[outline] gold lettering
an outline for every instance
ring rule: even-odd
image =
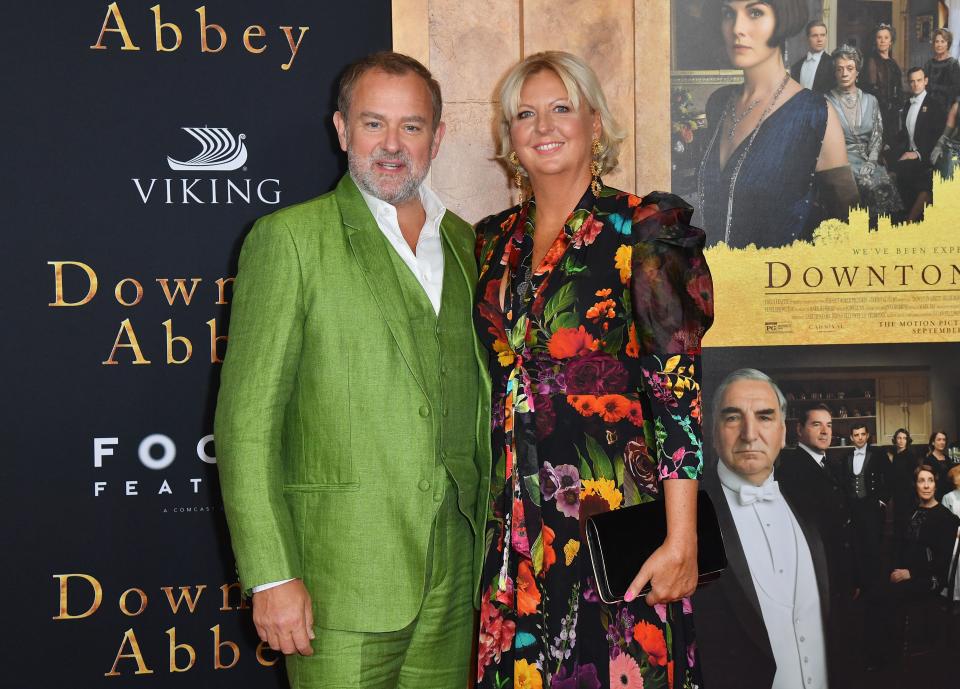
[[[228,339],[228,335],[217,335],[217,330],[216,319],[214,318],[206,322],[210,330],[210,341],[211,363],[223,363],[223,359],[219,351],[219,344],[222,340],[225,344]]]
[[[266,50],[266,46],[256,47],[252,45],[250,39],[253,38],[263,38],[266,34],[264,27],[259,25],[251,25],[246,28],[243,35],[243,42],[246,49],[249,52],[257,54],[261,53]]]
[[[150,364],[151,362],[144,357],[136,336],[130,319],[129,318],[122,321],[114,344],[108,359],[102,362],[103,365],[117,365],[118,362],[113,358],[119,348],[129,348],[133,351],[134,357],[133,364],[137,365]],[[125,334],[127,338],[127,342],[121,342],[121,339]]]
[[[102,602],[103,594],[102,588],[100,583],[96,578],[86,574],[78,573],[52,575],[54,578],[59,580],[59,614],[51,619],[57,620],[78,619],[87,618],[96,612]],[[86,611],[80,614],[72,615],[68,613],[68,580],[74,577],[87,581],[92,587],[94,595],[92,603]]]
[[[214,636],[214,670],[230,669],[235,666],[239,660],[240,654],[239,648],[237,644],[229,640],[223,641],[220,640],[220,625],[218,624],[210,628]],[[231,650],[232,656],[232,661],[228,664],[221,663],[221,651],[223,647],[227,647]]]
[[[267,659],[265,653],[269,651],[274,654],[277,652],[271,650],[268,643],[261,641],[256,648],[255,654],[258,663],[266,667],[273,667],[278,661],[280,656],[276,655],[272,660]]]
[[[165,631],[169,637],[169,670],[171,673],[184,672],[190,670],[194,665],[196,661],[196,653],[191,645],[184,643],[178,644],[176,641],[176,628],[172,627]],[[184,650],[188,656],[186,667],[181,667],[177,665],[177,653]]]
[[[204,4],[195,10],[199,14],[200,20],[201,53],[217,53],[223,50],[227,43],[227,36],[223,27],[215,23],[207,24],[206,19],[206,9]],[[219,46],[215,49],[210,49],[207,40],[207,32],[212,29],[219,34]]]
[[[106,15],[97,41],[94,45],[90,46],[91,49],[102,50],[108,49],[102,42],[106,32],[115,32],[120,34],[124,44],[120,50],[127,50],[138,51],[141,49],[133,43],[128,32],[117,4],[117,2],[113,2],[108,5]],[[108,28],[108,24],[112,16],[115,20],[116,28]]]
[[[122,593],[119,600],[119,606],[124,615],[132,617],[138,616],[147,608],[148,598],[146,594],[142,589],[136,588],[130,588]],[[128,608],[127,603],[127,596],[132,593],[136,593],[140,599],[140,606],[135,612],[131,612]]]
[[[91,267],[84,263],[73,261],[47,261],[48,265],[54,266],[55,288],[55,300],[47,305],[54,307],[64,307],[81,306],[88,303],[93,299],[97,292],[98,286],[98,280],[96,274]],[[87,293],[80,301],[72,302],[68,302],[64,299],[63,292],[63,267],[68,265],[77,266],[83,270],[87,277],[88,281],[88,289]]]
[[[149,8],[154,13],[155,23],[155,43],[157,52],[171,52],[175,51],[180,47],[182,40],[182,34],[178,26],[172,23],[165,23],[161,21],[160,3]],[[174,32],[175,40],[175,44],[171,48],[166,47],[163,41],[163,31],[168,28]]]
[[[166,363],[178,365],[186,363],[192,357],[192,343],[186,336],[174,336],[172,333],[172,319],[168,319],[161,324],[165,327],[166,341]],[[180,342],[185,348],[184,358],[178,359],[174,356],[173,349],[175,343]]]
[[[294,42],[292,32],[293,26],[282,26],[280,27],[287,39],[291,54],[289,61],[281,66],[282,70],[286,71],[290,69],[297,54],[304,36],[309,29],[309,27],[298,27],[300,32],[299,36],[296,42]]]
[[[190,613],[194,613],[197,604],[203,591],[207,585],[201,584],[196,587],[196,592],[195,596],[191,595],[191,586],[183,586],[179,587],[180,593],[175,602],[172,593],[172,587],[160,587],[165,594],[171,609],[174,614],[178,613],[181,604],[185,600]]]
[[[136,675],[149,674],[153,674],[153,671],[149,669],[145,663],[133,629],[132,627],[125,632],[116,657],[110,671],[104,674],[107,677],[119,676],[121,673],[117,671],[117,666],[122,658],[134,659],[137,665]],[[130,651],[126,653],[123,652],[125,646],[129,643],[130,647]]]
[[[194,294],[197,284],[201,282],[203,278],[195,278],[191,279],[191,287],[189,293],[186,291],[185,280],[181,278],[174,279],[176,286],[172,294],[169,289],[169,280],[165,278],[159,278],[155,280],[160,284],[169,305],[173,306],[176,299],[177,295],[181,296],[185,305],[189,306]]]
[[[241,610],[250,608],[246,598],[243,594],[240,582],[235,582],[230,584],[225,584],[220,587],[222,594],[222,606],[219,611],[225,612],[235,609]],[[230,592],[236,590],[239,603],[236,607],[231,605]]]
[[[128,307],[138,305],[142,299],[143,293],[142,284],[137,280],[133,278],[125,278],[117,283],[114,294],[117,301],[121,304]],[[125,301],[122,296],[122,291],[125,284],[133,284],[136,291],[136,296],[132,302]]]
[[[225,289],[228,284],[232,284],[235,280],[235,277],[229,277],[227,278],[220,278],[215,281],[218,287],[218,299],[215,303],[218,305],[225,305],[229,303],[225,296]]]

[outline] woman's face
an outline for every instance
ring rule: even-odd
[[[837,86],[842,90],[850,89],[855,86],[858,75],[858,71],[854,60],[843,58],[837,58],[834,63],[835,75]]]
[[[934,497],[936,484],[934,476],[930,471],[920,471],[917,476],[915,485],[916,489],[916,493],[921,502],[925,502],[930,500]]]
[[[942,35],[938,35],[934,37],[932,44],[933,50],[935,55],[945,55],[949,47],[946,41]]]
[[[533,183],[553,175],[568,173],[589,175],[589,169],[592,158],[592,141],[601,134],[599,113],[592,112],[584,97],[580,97],[580,108],[575,110],[562,80],[552,70],[544,69],[527,77],[520,91],[519,108],[510,128],[511,143]]]
[[[907,446],[907,437],[905,433],[899,432],[894,437],[894,443],[895,447],[899,450],[904,450]]]
[[[933,448],[936,450],[941,452],[945,450],[947,445],[947,437],[942,433],[938,433],[935,437],[933,441]]]
[[[875,44],[878,51],[883,52],[887,52],[891,48],[892,42],[892,35],[890,31],[885,29],[877,31],[875,37]]]
[[[721,9],[721,28],[728,56],[733,66],[742,69],[747,69],[763,62],[780,50],[778,46],[770,47],[768,43],[776,28],[776,19],[772,7],[764,3],[745,0],[725,0]]]

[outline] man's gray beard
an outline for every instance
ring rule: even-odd
[[[361,189],[371,195],[385,202],[395,206],[410,200],[419,194],[419,189],[429,170],[427,165],[420,174],[410,164],[409,158],[405,155],[389,157],[400,158],[410,172],[402,185],[391,194],[380,188],[377,183],[377,178],[370,164],[377,159],[377,154],[365,159],[360,159],[349,147],[348,142],[348,166],[351,176]]]

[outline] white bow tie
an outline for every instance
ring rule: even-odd
[[[911,104],[914,104],[920,101],[920,96],[912,96],[910,99]]]
[[[740,487],[738,495],[738,500],[741,505],[749,505],[758,501],[773,501],[779,499],[781,493],[777,482],[775,481],[760,486],[746,485]]]
[[[865,453],[865,448],[858,448],[860,449],[855,449],[855,455],[864,455]]]
[[[819,53],[811,53],[809,51],[806,60],[808,62],[816,61],[818,56],[821,54]]]

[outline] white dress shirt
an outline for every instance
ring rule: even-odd
[[[813,449],[802,443],[798,443],[798,447],[802,448],[804,450],[816,461],[818,465],[822,468],[824,467],[825,458],[825,454],[817,450]]]
[[[800,82],[803,87],[809,89],[813,88],[815,77],[823,51],[815,53],[809,52],[801,67],[800,76]]]
[[[910,151],[918,152],[914,137],[917,119],[927,92],[925,90],[919,94],[910,98],[910,105],[905,119],[905,123],[909,136]]]
[[[401,232],[395,207],[388,203],[369,194],[360,188],[360,192],[377,223],[378,227],[424,289],[436,313],[439,314],[443,279],[444,261],[440,231],[440,225],[446,210],[438,196],[423,183],[420,188],[420,199],[426,214],[426,219],[420,233],[415,252],[411,250]]]
[[[859,475],[862,471],[866,455],[867,445],[865,445],[861,448],[855,448],[853,456],[853,475]]]
[[[426,218],[417,243],[416,252],[412,251],[404,238],[400,229],[396,208],[392,205],[358,188],[379,228],[422,287],[429,299],[436,313],[439,314],[441,298],[444,264],[444,259],[440,231],[440,224],[446,211],[445,207],[438,197],[426,184],[422,184],[419,191]],[[264,584],[251,587],[254,593],[278,586],[293,580],[288,579]]]
[[[780,494],[772,473],[760,487],[762,497],[756,498],[757,488],[732,471],[721,460],[718,464],[718,473],[747,561],[776,665],[776,672],[771,689],[827,689],[825,641],[818,588],[812,558],[806,539],[789,506]]]

